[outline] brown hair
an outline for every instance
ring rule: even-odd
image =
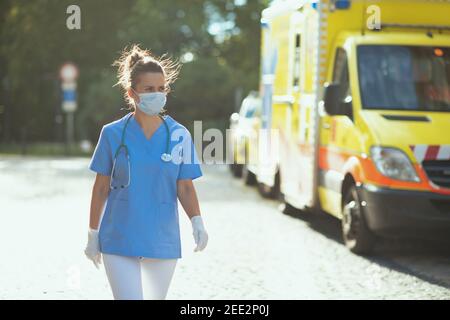
[[[172,92],[170,86],[178,77],[181,67],[180,63],[174,61],[165,54],[159,57],[152,54],[150,50],[140,48],[138,44],[134,44],[129,50],[126,46],[123,50],[119,59],[113,62],[112,66],[118,66],[118,82],[114,85],[120,85],[124,91],[124,97],[128,104],[134,107],[134,102],[132,98],[128,96],[127,91],[130,87],[135,89],[139,77],[142,73],[151,72],[161,73],[165,76],[166,93]]]

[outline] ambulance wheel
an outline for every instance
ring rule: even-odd
[[[230,170],[231,171],[233,176],[239,178],[242,176],[242,164],[238,164],[237,161],[236,153],[234,151],[233,153],[233,164],[232,162],[229,166]]]
[[[279,206],[278,207],[279,211],[280,211],[284,214],[292,216],[297,216],[300,212],[300,210],[296,208],[289,203],[288,203],[284,194],[280,191],[279,198],[279,199],[281,202]]]
[[[230,168],[234,177],[240,178],[242,175],[242,164],[232,164],[231,163]]]
[[[274,199],[278,199],[280,195],[279,172],[278,174],[278,171],[275,177],[274,185],[271,187],[266,185],[262,183],[258,183],[258,190],[261,195],[265,198]]]
[[[301,212],[301,211],[287,202],[287,201],[283,199],[283,201],[281,205],[280,204],[281,211],[283,214],[291,216],[297,216],[302,213]]]
[[[256,183],[256,177],[253,173],[248,170],[248,168],[247,164],[244,164],[242,170],[242,177],[245,184],[246,185],[255,185]]]
[[[342,213],[343,211],[342,226],[342,230],[344,242],[347,248],[354,253],[363,255],[372,253],[375,245],[376,239],[367,226],[363,213],[356,187],[355,185],[351,185],[345,194],[344,199]]]

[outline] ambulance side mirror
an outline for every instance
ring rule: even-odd
[[[352,100],[351,96],[346,97],[342,98],[342,89],[340,84],[334,83],[327,83],[324,87],[324,108],[327,113],[332,116],[339,115],[344,115],[350,117],[352,120]]]

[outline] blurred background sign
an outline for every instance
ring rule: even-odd
[[[60,76],[62,83],[62,89],[63,93],[62,98],[63,96],[62,108],[65,113],[75,112],[77,108],[76,99],[76,80],[78,77],[78,68],[72,63],[68,62],[63,65],[60,70]]]
[[[63,93],[62,95],[63,99],[62,104],[62,110],[66,113],[70,113],[75,112],[77,108],[76,97],[76,82],[63,82],[62,85],[62,89]]]
[[[61,68],[60,72],[60,76],[63,82],[75,82],[78,77],[78,69],[73,63],[67,62],[69,63],[65,63]]]
[[[63,65],[60,70],[60,74],[62,91],[62,109],[65,114],[66,112],[66,154],[70,153],[70,146],[74,140],[74,113],[77,109],[76,92],[77,85],[76,80],[78,77],[78,69],[74,63],[68,62]]]

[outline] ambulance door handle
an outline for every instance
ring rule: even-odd
[[[326,123],[325,122],[322,126],[323,129],[330,129],[331,128],[330,124]]]

